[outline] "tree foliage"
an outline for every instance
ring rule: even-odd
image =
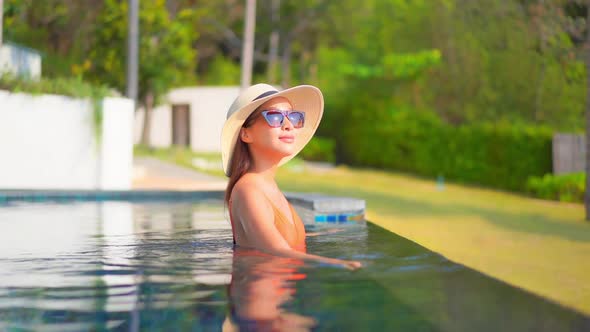
[[[142,101],[149,92],[153,93],[156,97],[160,96],[173,86],[191,83],[194,79],[194,73],[196,62],[196,50],[192,47],[197,37],[197,33],[191,27],[195,17],[195,12],[189,8],[177,12],[173,18],[167,9],[165,0],[154,1],[141,1],[139,13],[140,34],[139,51],[139,97]],[[125,89],[126,66],[127,14],[127,1],[106,0],[97,20],[94,31],[95,38],[89,58],[92,65],[88,75],[94,80],[104,81],[121,91]]]
[[[321,135],[335,139],[338,160],[354,160],[341,144],[358,138],[377,141],[404,139],[395,135],[396,121],[412,122],[418,118],[441,122],[440,128],[485,128],[511,124],[518,128],[527,128],[532,125],[557,131],[584,131],[584,106],[586,102],[587,74],[585,63],[587,2],[582,0],[357,0],[304,0],[300,1],[258,0],[254,60],[254,82],[272,79],[270,83],[288,86],[305,83],[318,85],[325,95],[326,111],[319,131]],[[244,2],[240,0],[157,0],[141,2],[140,93],[162,94],[169,88],[191,82],[214,85],[238,83],[243,28]],[[110,85],[122,91],[125,77],[126,1],[65,1],[51,0],[33,5],[33,0],[5,0],[6,38],[42,50],[51,61],[47,74],[72,74]],[[377,165],[379,156],[374,155],[370,165]],[[414,171],[420,173],[422,165],[415,165]],[[408,144],[404,149],[418,148]]]
[[[462,123],[508,121],[549,125],[559,130],[581,131],[585,97],[585,69],[583,59],[586,4],[578,0],[382,0],[352,1],[307,0],[303,1],[258,0],[255,53],[254,81],[270,79],[287,86],[303,83],[317,84],[325,92],[331,112],[346,112],[369,103],[376,108],[407,107],[434,112],[447,122],[458,125]],[[244,4],[241,0],[159,0],[141,2],[141,87],[160,91],[183,83],[236,84],[239,80],[239,67],[242,43]],[[45,54],[44,74],[82,76],[114,86],[122,91],[125,77],[126,1],[97,1],[49,0],[33,4],[33,0],[5,0],[6,39],[39,49]],[[279,34],[278,50],[273,50],[271,39],[273,32]],[[277,52],[278,59],[272,60],[273,51]]]

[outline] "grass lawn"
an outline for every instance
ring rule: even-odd
[[[587,282],[590,271],[590,223],[583,221],[584,211],[582,204],[545,201],[499,191],[448,184],[441,191],[436,182],[399,174],[374,170],[363,170],[341,167],[325,171],[310,171],[303,168],[300,161],[293,161],[281,169],[276,177],[283,191],[316,192],[366,199],[367,205],[367,219],[389,230],[416,242],[457,262],[514,285],[541,295],[590,315],[590,286]],[[171,161],[175,160],[170,153],[159,153],[157,157]],[[177,152],[176,159],[190,160],[190,157],[179,158]],[[207,172],[219,175],[220,171]],[[206,155],[202,158],[214,158]]]
[[[583,221],[584,208],[581,204],[563,203],[533,199],[509,193],[485,189],[445,184],[444,190],[438,190],[436,182],[398,174],[373,170],[363,170],[341,167],[325,172],[294,172],[288,169],[281,170],[277,180],[284,191],[319,192],[366,199],[367,205],[367,219],[389,230],[416,242],[448,258],[514,285],[541,295],[590,315],[590,286],[587,282],[590,270],[590,223]]]

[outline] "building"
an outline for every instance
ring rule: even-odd
[[[186,146],[197,152],[221,152],[221,146],[220,139],[222,127],[226,118],[227,110],[240,91],[240,87],[236,86],[215,87],[207,86],[205,87],[185,87],[171,90],[165,98],[165,102],[153,109],[150,136],[150,145],[154,147]],[[135,144],[140,142],[143,126],[144,110],[140,109],[136,112],[135,121]]]
[[[38,51],[7,42],[0,44],[0,75],[4,73],[11,73],[12,75],[25,77],[33,79],[39,79],[41,76],[41,64],[42,62],[40,53]]]

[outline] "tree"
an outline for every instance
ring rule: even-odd
[[[152,108],[169,89],[180,84],[187,84],[195,80],[196,50],[192,47],[198,35],[192,27],[197,15],[192,9],[180,9],[173,18],[166,6],[166,0],[155,0],[153,1],[141,1],[139,15],[140,28],[139,55],[139,84],[138,99],[145,109],[145,115],[141,142],[149,146],[149,136]],[[108,84],[123,92],[125,88],[125,66],[128,10],[126,1],[107,0],[98,18],[95,31],[96,37],[90,57],[92,68],[89,76],[95,80]]]
[[[0,0],[0,46],[2,46],[2,42],[3,28],[3,10],[4,6],[3,4],[3,0]]]
[[[84,63],[84,58],[91,46],[91,32],[94,28],[94,23],[96,16],[102,6],[102,1],[96,0],[77,1],[73,0],[52,0],[44,1],[22,0],[4,0],[4,7],[5,18],[4,23],[5,32],[4,41],[11,41],[43,52],[43,77],[71,76],[73,65]]]
[[[586,108],[585,113],[586,117],[585,138],[586,150],[585,148],[586,161],[585,159],[586,189],[585,198],[586,220],[590,222],[590,2],[587,6],[586,31],[587,38],[586,53],[586,65],[587,87],[586,85],[587,93]]]

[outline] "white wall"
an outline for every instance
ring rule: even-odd
[[[111,190],[130,190],[132,185],[133,155],[133,148],[134,104],[132,100],[125,98],[105,98],[103,101],[103,114],[101,142],[101,162],[100,189]]]
[[[131,187],[133,127],[133,101],[122,98],[106,98],[103,102],[103,124],[101,131],[102,144],[96,144],[92,105],[90,101],[55,95],[32,96],[27,94],[15,93],[0,90],[0,189],[102,189],[106,190],[127,189]]]
[[[153,110],[150,140],[152,147],[169,147],[172,142],[172,117],[171,104],[190,104],[191,120],[191,147],[194,151],[205,152],[221,152],[220,138],[222,126],[226,118],[227,110],[239,93],[240,87],[188,87],[171,90],[165,99],[166,103]],[[136,113],[135,126],[135,142],[139,144],[143,122],[143,110],[141,109]]]

